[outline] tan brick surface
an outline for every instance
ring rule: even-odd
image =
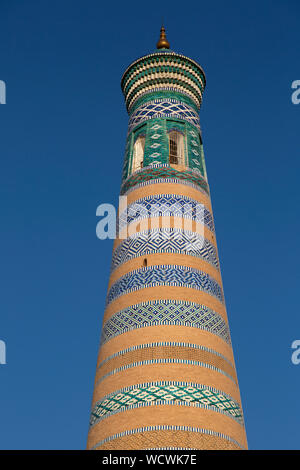
[[[211,365],[225,372],[236,381],[236,375],[234,367],[227,361],[220,356],[206,350],[190,347],[169,346],[161,346],[142,348],[137,349],[125,352],[118,356],[112,358],[108,361],[103,363],[101,367],[98,370],[96,376],[96,381],[113,370],[121,367],[127,365],[142,361],[160,359],[166,359],[170,358],[200,362]],[[196,364],[194,367],[199,368]]]
[[[142,432],[122,437],[109,441],[96,448],[95,450],[137,450],[174,448],[181,449],[218,450],[241,450],[240,446],[229,440],[217,436],[196,432],[176,430],[154,430],[156,431]]]
[[[204,272],[208,274],[216,280],[222,288],[222,281],[220,271],[209,263],[199,258],[193,256],[173,253],[157,253],[134,258],[124,263],[114,270],[110,277],[108,289],[121,277],[129,272],[143,267],[143,263],[144,259],[147,259],[147,266],[160,265],[171,265],[184,266],[194,268]]]
[[[232,348],[218,336],[201,329],[187,326],[171,325],[159,325],[157,326],[150,326],[145,328],[141,328],[130,331],[113,338],[102,346],[99,353],[98,364],[108,357],[124,349],[141,344],[156,342],[166,341],[181,342],[200,345],[214,350],[225,356],[231,363],[234,363]]]

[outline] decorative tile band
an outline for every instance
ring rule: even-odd
[[[170,84],[177,82],[174,79],[178,78],[193,86],[195,89],[199,87],[202,93],[205,85],[203,73],[195,67],[193,67],[185,61],[176,59],[171,56],[158,57],[158,60],[152,62],[146,59],[139,66],[133,67],[124,80],[122,78],[122,89],[125,96],[130,90],[135,88],[140,83],[151,81],[158,84],[160,83],[159,78],[169,76],[170,78]]]
[[[188,57],[170,50],[156,50],[155,52],[145,55],[137,59],[129,65],[125,71],[122,76],[121,85],[126,81],[128,76],[131,71],[136,72],[139,68],[149,64],[157,63],[164,62],[170,58],[176,60],[195,71],[195,72],[200,73],[203,78],[204,82],[204,87],[206,83],[205,80],[205,76],[204,72],[202,68],[197,62],[192,59]]]
[[[160,253],[172,253],[183,254],[203,259],[219,270],[219,263],[216,248],[205,238],[196,232],[172,228],[160,228],[139,232],[126,239],[117,247],[113,253],[111,267],[111,272],[122,264],[137,257]]]
[[[128,206],[120,215],[117,230],[121,232],[124,227],[134,221],[136,222],[143,219],[160,216],[174,216],[192,220],[205,225],[213,232],[214,230],[214,224],[212,215],[208,209],[204,205],[189,197],[173,194],[161,194],[144,197],[137,200]]]
[[[199,361],[183,359],[173,358],[161,358],[157,359],[150,359],[142,361],[138,361],[127,364],[114,369],[104,375],[100,377],[95,386],[96,387],[104,380],[108,377],[135,367],[154,365],[162,365],[160,364],[167,365],[177,364],[186,365],[192,365],[197,367],[201,367],[215,371],[224,375],[231,380],[236,384],[236,382],[233,377],[223,370],[217,367],[212,364]]]
[[[162,91],[156,90],[151,93],[147,92],[142,93],[131,108],[130,112],[131,116],[138,108],[151,100],[167,99],[175,103],[180,101],[189,106],[193,108],[193,109],[198,115],[198,109],[194,102],[186,93],[182,91],[179,93],[173,90],[169,92],[165,90]]]
[[[208,197],[208,193],[195,184],[187,180],[182,180],[175,178],[156,178],[151,180],[147,180],[135,185],[135,186],[128,189],[124,195],[127,195],[134,191],[139,189],[140,188],[148,186],[154,184],[175,184],[187,186],[192,188],[200,192],[206,196],[207,197]]]
[[[202,68],[197,64],[184,56],[166,51],[163,54],[159,51],[154,54],[148,55],[133,63],[125,72],[122,78],[121,85],[127,107],[129,110],[133,104],[139,97],[143,93],[149,89],[165,87],[172,87],[175,91],[187,93],[193,100],[199,109],[202,99],[202,95],[205,85],[205,77]]]
[[[203,291],[213,296],[222,303],[224,303],[224,298],[221,286],[210,276],[206,273],[190,267],[173,265],[155,265],[131,271],[118,279],[111,287],[108,292],[106,300],[106,306],[114,300],[122,295],[142,289],[151,287],[164,286],[170,286],[185,287]]]
[[[233,364],[222,354],[212,349],[198,344],[192,343],[183,342],[163,341],[154,342],[136,345],[127,348],[117,352],[110,356],[109,356],[98,365],[97,369],[98,369],[111,360],[118,357],[122,357],[132,351],[148,350],[151,348],[184,348],[192,350],[204,351],[210,353],[214,354],[224,360],[233,368]]]
[[[199,116],[197,112],[190,106],[182,102],[172,99],[168,99],[155,99],[143,104],[132,113],[129,120],[128,133],[129,133],[138,125],[147,120],[155,118],[174,118],[184,120],[194,125],[201,133]]]
[[[134,305],[115,313],[103,326],[101,340],[102,345],[111,339],[119,335],[135,329],[161,325],[174,325],[197,328],[207,331],[219,337],[231,346],[230,332],[227,324],[221,316],[216,312],[205,306],[191,302],[176,300],[156,300],[141,303]]]
[[[117,439],[138,434],[142,434],[149,433],[155,431],[167,431],[191,433],[202,434],[217,437],[231,442],[240,448],[245,449],[239,442],[232,438],[228,435],[207,429],[188,426],[168,425],[158,425],[154,426],[146,426],[132,429],[117,433],[102,440],[96,443],[92,448],[92,450],[102,446],[102,445]]]
[[[98,365],[97,371],[102,374],[95,386],[99,385],[105,378],[135,367],[158,364],[184,364],[207,368],[223,374],[229,378],[236,384],[236,376],[235,369],[231,362],[224,356],[215,350],[200,345],[165,341],[161,342],[142,344],[125,349],[114,354],[108,357]]]
[[[131,83],[125,92],[126,96],[125,99],[128,109],[130,109],[133,103],[146,91],[152,92],[153,88],[159,89],[159,90],[172,87],[173,90],[178,92],[183,91],[194,101],[196,105],[200,108],[202,97],[200,89],[200,83],[195,83],[195,81],[185,77],[184,74],[176,78],[166,71],[164,70],[158,72],[158,77],[154,79],[149,75],[146,82],[142,77],[137,77],[134,84]]]
[[[242,411],[238,402],[228,395],[212,387],[186,382],[160,381],[133,385],[129,387],[125,387],[106,396],[95,404],[91,413],[90,426],[93,426],[103,419],[114,414],[130,409],[142,406],[157,405],[165,405],[170,404],[182,406],[194,406],[212,410],[226,415],[232,418],[243,426],[243,420]]]
[[[133,187],[137,184],[153,179],[162,178],[176,178],[180,180],[187,181],[193,183],[201,188],[209,195],[209,190],[207,181],[202,177],[200,173],[195,170],[192,171],[188,169],[180,171],[167,165],[154,164],[137,171],[127,178],[123,183],[121,187],[121,194],[127,193],[128,189]]]

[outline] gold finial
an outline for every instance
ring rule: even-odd
[[[157,44],[157,49],[169,49],[170,47],[170,45],[167,39],[166,40],[166,35],[164,26],[162,25],[160,32],[160,38]]]

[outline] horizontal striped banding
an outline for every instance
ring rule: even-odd
[[[189,197],[175,194],[157,194],[138,199],[128,205],[128,207],[120,213],[117,226],[117,233],[121,232],[125,227],[134,221],[136,223],[144,219],[162,216],[167,216],[180,217],[184,219],[189,219],[207,226],[213,233],[214,229],[214,224],[212,215],[205,205]]]
[[[146,428],[159,425],[191,427],[196,428],[208,429],[215,432],[228,435],[242,446],[247,448],[247,441],[244,427],[223,413],[219,413],[214,410],[210,409],[191,406],[178,406],[170,404],[165,404],[131,409],[110,416],[89,429],[89,448],[91,448],[100,441],[114,435],[142,427]],[[184,448],[189,446],[182,442]]]
[[[150,287],[163,286],[183,286],[192,289],[203,291],[216,298],[219,302],[224,303],[224,299],[222,287],[210,276],[206,273],[202,271],[184,266],[166,265],[158,265],[137,269],[127,273],[116,281],[111,287],[108,292],[106,300],[106,306],[117,298],[125,294]]]
[[[96,385],[108,376],[130,368],[142,365],[158,363],[159,364],[170,364],[174,363],[189,364],[201,367],[209,367],[221,373],[223,373],[230,378],[236,383],[237,380],[234,366],[227,358],[218,352],[206,347],[200,345],[185,343],[176,343],[167,341],[163,342],[142,344],[122,350],[108,357],[98,365],[96,377]]]
[[[139,232],[133,235],[119,244],[113,253],[111,267],[111,272],[122,264],[134,258],[151,254],[164,253],[171,253],[184,254],[203,259],[212,265],[215,269],[219,270],[219,262],[216,248],[209,240],[205,239],[202,235],[195,232],[173,228],[160,228]]]
[[[185,56],[169,51],[161,51],[145,56],[131,64],[127,69],[124,74],[121,81],[121,85],[127,107],[129,111],[137,99],[146,92],[158,91],[166,88],[175,92],[183,93],[191,98],[197,107],[200,108],[203,93],[205,85],[205,76],[203,70],[198,64]]]
[[[120,199],[118,236],[114,243],[111,268],[92,405],[88,447],[92,449],[238,449],[247,447],[242,410],[227,319],[208,184],[206,174],[200,123],[198,114],[205,85],[205,76],[199,64],[169,50],[161,50],[137,60],[124,73],[121,84],[130,117],[122,176],[121,194],[128,197]],[[181,132],[180,150],[182,159],[171,159],[171,137],[168,132]],[[143,149],[135,145],[140,135],[142,138]]]
[[[124,195],[127,199],[123,198],[119,200],[121,203],[119,209],[120,214],[129,205],[143,198],[161,195],[176,195],[179,199],[183,196],[189,198],[195,202],[204,206],[212,214],[212,208],[209,195],[191,182],[184,180],[159,178],[151,180],[145,181],[129,189]]]
[[[186,180],[182,180],[175,178],[171,178],[165,177],[167,178],[155,178],[148,180],[146,180],[136,184],[135,185],[134,187],[130,187],[123,195],[126,196],[139,189],[144,188],[150,185],[155,185],[164,184],[170,187],[174,186],[172,185],[184,185],[185,187],[189,187],[194,189],[199,192],[200,192],[207,197],[208,196],[207,192],[195,184],[191,181]],[[157,191],[158,194],[161,191]]]
[[[127,409],[137,408],[143,406],[152,406],[164,404],[173,404],[177,406],[194,406],[202,408],[211,409],[219,413],[222,413],[235,420],[240,424],[243,424],[243,420],[242,411],[238,402],[223,392],[214,388],[197,384],[185,382],[177,382],[161,381],[141,384],[123,388],[108,395],[94,404],[91,414],[90,426],[94,426],[95,424],[113,414],[119,413]]]
[[[100,441],[91,448],[94,450],[98,449],[105,450],[116,449],[120,450],[137,449],[152,449],[150,446],[157,442],[161,445],[157,449],[174,449],[178,450],[199,449],[246,449],[238,441],[225,434],[206,429],[194,427],[184,426],[156,425],[158,426],[145,426],[118,433]],[[189,444],[189,447],[181,447],[183,443]],[[162,447],[166,445],[169,447]]]
[[[162,178],[175,178],[179,180],[187,181],[194,184],[198,186],[208,194],[209,194],[209,189],[208,184],[205,178],[199,172],[187,168],[183,170],[179,170],[169,165],[165,164],[154,164],[152,165],[138,170],[131,175],[122,183],[121,190],[121,194],[125,194],[128,190],[136,185],[153,179]]]

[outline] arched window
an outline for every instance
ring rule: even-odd
[[[174,130],[172,130],[169,134],[169,163],[172,164],[184,165],[184,136],[181,132]]]
[[[145,136],[140,135],[136,140],[134,144],[133,153],[133,157],[132,172],[136,171],[141,168],[143,167],[144,154],[145,144]]]

